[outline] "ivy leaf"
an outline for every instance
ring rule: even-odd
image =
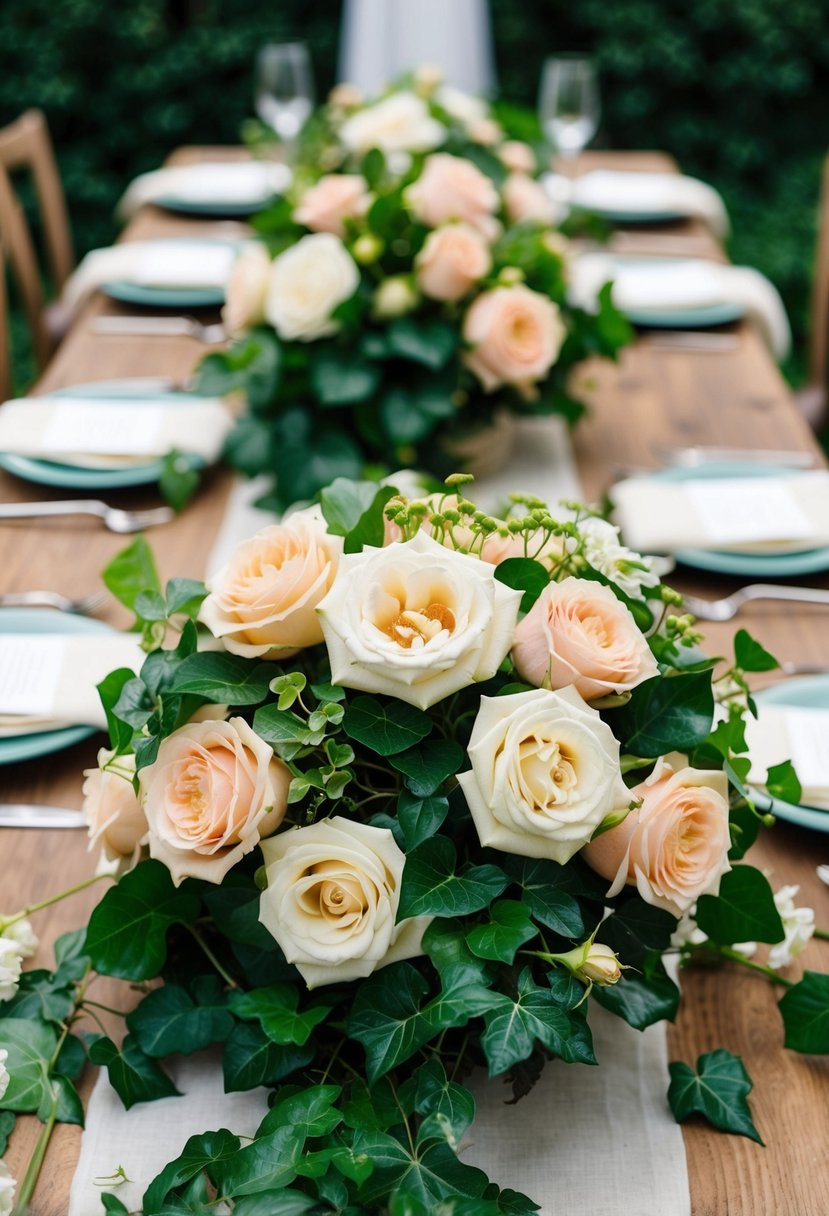
[[[680,996],[680,989],[668,975],[660,961],[656,973],[644,975],[633,972],[623,972],[622,978],[615,984],[603,987],[596,984],[592,991],[593,997],[598,1003],[620,1017],[637,1030],[643,1030],[656,1022],[664,1020],[673,1021],[676,1015]]]
[[[698,900],[696,918],[700,929],[714,941],[723,944],[748,941],[779,942],[784,936],[782,921],[775,905],[771,887],[764,875],[753,867],[740,864],[721,877],[718,896],[704,895]]]
[[[128,546],[119,552],[105,568],[102,574],[103,582],[112,595],[129,609],[135,611],[136,599],[143,592],[152,592],[161,593],[161,586],[152,551],[144,537],[140,535]]]
[[[117,1092],[127,1110],[137,1103],[180,1095],[172,1081],[156,1062],[144,1053],[131,1035],[127,1035],[120,1050],[107,1036],[101,1035],[91,1041],[89,1047],[90,1062],[106,1067],[111,1085]]]
[[[26,1113],[37,1111],[43,1102],[44,1096],[50,1094],[46,1063],[54,1052],[58,1038],[56,1029],[38,1022],[15,1018],[3,1018],[0,1022],[0,1041],[8,1053],[6,1068],[9,1074],[9,1083],[1,1103],[5,1109],[13,1112]]]
[[[191,619],[195,619],[201,604],[208,594],[206,586],[202,581],[188,578],[176,577],[168,581],[165,591],[167,616],[184,615]]]
[[[175,984],[167,983],[163,987],[152,990],[127,1016],[126,1023],[145,1055],[159,1058],[175,1053],[187,1055],[226,1040],[234,1026],[234,1020],[228,1010],[220,1005],[195,1003],[185,989]]]
[[[399,795],[397,807],[397,816],[402,829],[407,850],[411,851],[424,842],[434,836],[447,817],[449,810],[449,801],[444,795],[436,794],[422,798],[417,797],[404,788]]]
[[[430,1144],[411,1151],[390,1135],[374,1131],[357,1131],[354,1138],[354,1151],[365,1155],[374,1162],[374,1172],[360,1190],[359,1198],[362,1205],[368,1206],[387,1198],[390,1192],[404,1185],[406,1192],[425,1205],[428,1212],[435,1212],[443,1200],[458,1195],[479,1199],[489,1181],[483,1171],[463,1164],[447,1144]]]
[[[39,969],[25,972],[21,975],[18,990],[14,997],[2,1004],[3,1017],[18,1019],[31,1018],[53,1023],[59,1026],[65,1021],[72,1009],[74,1001],[72,988],[74,980],[56,981],[56,976],[47,971]]]
[[[453,843],[445,836],[437,836],[424,842],[408,854],[403,873],[398,920],[421,915],[429,915],[445,917],[469,915],[486,907],[504,890],[508,881],[506,876],[497,866],[465,864],[459,873],[455,873],[456,853]]]
[[[657,757],[674,750],[688,751],[705,742],[712,727],[714,706],[710,670],[653,677],[635,689],[627,705],[613,714],[613,731],[624,743],[624,751],[645,758]]]
[[[550,572],[540,563],[527,557],[513,557],[501,562],[495,569],[495,578],[510,588],[520,590],[524,593],[521,603],[521,612],[527,613],[550,582]]]
[[[498,1005],[485,1014],[485,1029],[481,1037],[481,1044],[488,1062],[490,1076],[498,1075],[531,1056],[537,1041],[556,1055],[569,1062],[595,1063],[590,1033],[585,1022],[561,1006],[552,990],[536,985],[528,967],[519,976],[516,998],[502,996]]]
[[[366,1077],[371,1086],[388,1070],[409,1057],[437,1033],[438,1027],[431,1025],[421,1014],[420,1005],[428,989],[428,982],[414,967],[406,963],[397,963],[386,967],[373,975],[358,988],[348,1023],[348,1033],[362,1044],[366,1053]]]
[[[747,1100],[752,1084],[741,1059],[723,1048],[698,1057],[696,1074],[686,1063],[675,1061],[668,1064],[671,1080],[668,1092],[668,1100],[676,1121],[682,1122],[695,1113],[701,1114],[718,1130],[743,1135],[763,1145],[762,1140],[752,1120]]]
[[[312,1046],[301,1047],[277,1044],[263,1031],[258,1023],[242,1023],[236,1025],[224,1045],[222,1058],[225,1092],[242,1092],[264,1085],[274,1085],[299,1069],[306,1067],[314,1058],[314,1050]]]
[[[802,796],[802,786],[791,761],[786,760],[769,768],[767,773],[766,788],[769,794],[773,797],[792,804],[798,804]]]
[[[337,406],[354,404],[365,400],[375,392],[380,382],[382,372],[376,364],[349,349],[340,348],[332,344],[321,344],[312,350],[309,368],[309,377],[312,389],[318,401],[324,406]]]
[[[638,894],[634,894],[618,907],[611,916],[602,922],[597,935],[598,940],[611,946],[628,965],[641,967],[650,951],[663,951],[669,944],[677,923],[676,917],[664,910],[645,903]]]
[[[136,678],[136,674],[131,669],[120,668],[111,672],[96,686],[106,715],[107,728],[112,746],[116,753],[120,754],[129,749],[133,735],[133,727],[115,716],[114,707],[118,703],[125,685]]]
[[[343,729],[350,738],[362,743],[381,756],[391,756],[411,748],[427,736],[432,728],[432,720],[429,715],[405,702],[390,698],[382,702],[374,697],[361,695],[348,702],[343,720]]]
[[[385,1130],[401,1123],[401,1105],[406,1109],[406,1104],[402,1094],[398,1095],[394,1088],[387,1079],[382,1078],[370,1088],[363,1080],[358,1077],[351,1082],[348,1098],[341,1104],[343,1119],[346,1126],[353,1129],[360,1128],[364,1129]]]
[[[345,538],[344,551],[348,553],[358,552],[366,545],[381,546],[384,538],[385,524],[384,510],[386,503],[398,493],[392,486],[379,486],[374,482],[353,480],[339,476],[321,491],[320,504],[329,532]]]
[[[49,1077],[37,1115],[44,1122],[48,1121],[54,1107],[56,1121],[84,1127],[84,1109],[79,1095],[72,1081],[64,1075],[53,1075]]]
[[[465,1087],[448,1079],[443,1065],[439,1059],[431,1059],[421,1066],[414,1075],[415,1095],[415,1110],[420,1114],[426,1116],[419,1130],[418,1138],[421,1143],[434,1138],[443,1139],[456,1151],[464,1135],[474,1121],[476,1105],[474,1097]]]
[[[234,992],[230,994],[229,1007],[241,1019],[258,1021],[266,1034],[278,1044],[304,1046],[316,1026],[322,1022],[332,1010],[327,1006],[313,1006],[301,1013],[297,1009],[299,995],[298,988],[284,984],[277,984],[270,987],[256,989],[250,992]]]
[[[580,875],[570,866],[562,866],[552,861],[543,859],[505,858],[504,865],[511,879],[521,885],[523,899],[535,919],[561,936],[575,938],[581,937],[585,931],[584,918],[578,901],[573,892],[585,893],[585,884],[579,882]]]
[[[12,1111],[6,1110],[0,1110],[0,1159],[5,1154],[8,1143],[16,1122],[16,1116]]]
[[[87,930],[86,948],[94,968],[100,973],[134,981],[150,979],[158,974],[166,959],[166,933],[173,923],[192,923],[199,914],[199,900],[188,883],[175,887],[165,866],[154,860],[146,860],[122,877],[116,886],[108,890],[92,913]]]
[[[165,1200],[171,1191],[194,1178],[205,1170],[212,1173],[216,1166],[232,1158],[239,1152],[240,1139],[225,1128],[190,1137],[187,1141],[180,1156],[170,1163],[152,1180],[143,1197],[143,1210],[146,1216],[153,1216],[162,1209]]]
[[[454,353],[458,343],[458,336],[455,328],[443,322],[437,321],[426,322],[416,321],[412,318],[402,317],[391,322],[386,331],[386,342],[388,351],[393,355],[421,364],[431,370],[436,371],[445,366]]]
[[[734,639],[734,652],[737,665],[747,672],[757,673],[770,671],[779,667],[779,661],[772,655],[744,629],[739,629]]]
[[[456,774],[463,764],[465,757],[464,749],[456,742],[449,740],[434,740],[390,758],[390,764],[404,775],[406,787],[417,797],[427,797],[435,792],[445,779]]]
[[[114,1194],[104,1192],[100,1196],[105,1212],[114,1216],[129,1216],[129,1210],[123,1202]]]
[[[529,910],[525,904],[515,900],[499,900],[490,908],[491,922],[474,927],[467,935],[467,941],[472,952],[479,957],[511,964],[519,947],[537,935],[538,930],[532,923]]]
[[[785,1027],[785,1046],[796,1051],[815,1054],[829,1054],[829,975],[810,971],[806,971],[802,979],[787,991],[779,1004]]]
[[[319,1210],[318,1200],[292,1188],[280,1188],[241,1198],[235,1201],[233,1209],[234,1216],[302,1216],[313,1209]]]
[[[290,1126],[284,1126],[244,1147],[223,1164],[215,1180],[222,1194],[235,1197],[255,1194],[288,1185],[294,1180],[304,1145],[304,1136],[301,1130]]]
[[[196,694],[219,704],[250,706],[261,703],[268,696],[270,680],[273,676],[273,665],[268,663],[255,663],[240,656],[222,652],[209,651],[191,654],[177,667],[170,691],[177,693]]]
[[[340,1086],[322,1084],[310,1087],[277,1102],[264,1118],[257,1132],[257,1137],[269,1134],[283,1126],[290,1126],[300,1131],[304,1138],[325,1136],[335,1130],[342,1121],[342,1114],[333,1107],[342,1091]]]

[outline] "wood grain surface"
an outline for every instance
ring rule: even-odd
[[[756,1085],[749,1102],[766,1148],[692,1122],[683,1127],[694,1216],[825,1216],[829,1209],[829,1061],[785,1051],[775,989],[763,978],[735,966],[715,973],[700,970],[684,973],[682,1011],[668,1033],[669,1057],[693,1064],[699,1054],[723,1046],[742,1057]],[[578,372],[592,409],[575,433],[577,459],[586,497],[597,498],[613,482],[618,466],[658,466],[661,444],[694,444],[816,450],[813,437],[796,412],[790,394],[760,339],[748,325],[739,325],[737,347],[724,353],[665,350],[645,335],[623,354],[619,364],[592,363]],[[98,587],[100,570],[125,542],[93,522],[74,519],[56,524],[0,524],[0,592],[47,587],[73,596]],[[93,315],[127,311],[99,296],[90,301],[39,383],[39,392],[87,381],[134,375],[167,375],[183,382],[205,350],[190,338],[99,337],[88,328]],[[13,910],[91,875],[95,867],[82,832],[0,830],[0,909]],[[829,662],[829,624],[825,610],[757,603],[732,624],[706,627],[708,653],[728,653],[735,628],[743,624],[781,659]],[[225,471],[209,474],[195,501],[172,523],[149,533],[162,575],[203,575],[204,560],[221,519],[231,478]],[[829,891],[815,876],[815,863],[829,861],[829,842],[819,835],[781,823],[751,850],[750,860],[767,873],[773,885],[800,883],[800,901],[816,908],[818,924],[829,927]],[[79,807],[83,768],[93,765],[101,737],[54,756],[0,769],[0,799]],[[65,1216],[80,1134],[78,1128],[60,1126],[52,1139],[31,1216]],[[721,258],[723,253],[702,224],[690,222],[618,232],[613,244],[630,252],[669,251]],[[125,238],[229,232],[225,224],[170,215],[148,206],[131,223]],[[83,924],[101,889],[94,887],[36,918],[45,958],[56,935]],[[663,170],[674,163],[659,153],[589,153],[579,168],[601,166]],[[739,581],[678,570],[669,581],[682,590],[712,597],[734,590]],[[21,1118],[7,1154],[8,1165],[19,1177],[39,1129],[35,1119]],[[5,501],[65,496],[0,474],[0,498]],[[829,970],[829,941],[813,941],[789,975],[798,976],[802,966]],[[144,506],[157,502],[153,488],[109,494],[115,505]],[[628,1195],[631,1216],[636,1213],[636,1178],[619,1178],[620,1193]],[[100,615],[114,624],[124,624],[125,616],[112,605]],[[205,156],[205,149],[178,152],[177,161]],[[589,1149],[590,1160],[600,1160],[600,1142]],[[653,1084],[667,1090],[667,1078],[654,1077]],[[829,586],[823,575],[810,583]],[[588,1181],[584,1213],[590,1211]]]

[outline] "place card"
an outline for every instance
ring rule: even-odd
[[[136,284],[152,287],[191,289],[209,289],[224,287],[237,254],[236,248],[228,244],[211,245],[206,242],[195,242],[191,244],[169,242],[162,247],[150,243],[141,250],[135,264],[133,280]]]
[[[711,543],[729,545],[754,542],[789,541],[814,537],[814,528],[808,516],[796,500],[787,484],[774,478],[753,479],[745,478],[708,478],[686,482],[684,490]]]
[[[51,417],[42,434],[41,443],[44,450],[53,453],[78,453],[108,455],[143,455],[159,453],[165,413],[163,406],[142,401],[123,403],[111,401],[68,400],[55,403]]]
[[[67,642],[67,638],[60,636],[38,636],[0,635],[0,715],[39,715],[53,713]]]
[[[787,707],[782,711],[786,734],[790,743],[791,758],[804,791],[829,791],[829,709],[815,709],[800,707]]]

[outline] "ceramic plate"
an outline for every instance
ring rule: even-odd
[[[8,609],[0,609],[0,632],[8,634],[62,633],[67,634],[110,634],[114,632],[110,626],[91,618],[45,609]],[[65,728],[9,737],[0,737],[0,765],[23,761],[62,750],[98,732],[95,726],[78,725]]]
[[[768,704],[816,709],[829,709],[829,675],[818,675],[783,681],[766,689],[754,696],[759,705]],[[758,790],[759,805],[771,804],[769,808],[775,816],[801,826],[824,832],[829,832],[829,811],[798,804],[791,804],[771,797],[764,790]]]
[[[162,461],[156,460],[146,464],[114,468],[82,468],[53,461],[17,455],[0,453],[0,468],[22,479],[40,484],[66,488],[103,490],[129,487],[157,482],[162,474]],[[103,396],[126,400],[138,398],[164,402],[192,401],[191,394],[171,392],[150,393],[136,385],[130,389],[129,382],[110,381],[76,385],[55,391],[53,397],[86,397]],[[191,469],[203,468],[205,462],[198,456],[185,454],[182,458]]]
[[[195,288],[166,288],[146,286],[128,281],[115,280],[101,285],[101,291],[111,298],[123,303],[149,308],[186,310],[221,307],[225,300],[225,287]],[[180,244],[184,243],[205,244],[205,239],[193,238],[189,241],[185,238],[177,238],[170,243]],[[240,242],[215,239],[210,243],[227,245],[237,247]]]
[[[651,210],[640,211],[619,209],[611,207],[602,207],[592,206],[588,208],[579,208],[610,222],[618,224],[657,224],[686,221],[689,217],[684,212]]]
[[[742,318],[745,314],[744,306],[734,303],[723,303],[692,308],[667,310],[634,309],[625,311],[625,315],[631,323],[640,327],[692,329],[703,328],[734,322]]]
[[[272,205],[280,195],[273,194],[270,198],[255,202],[226,202],[196,201],[173,195],[166,195],[153,200],[154,205],[173,212],[215,218],[246,218]]]
[[[677,551],[674,555],[677,561],[685,565],[712,572],[764,580],[804,576],[829,570],[829,547],[825,546],[796,552],[773,554],[738,553],[715,550],[690,549]],[[782,474],[796,475],[792,470],[773,465],[765,465],[752,462],[718,462],[692,469],[670,468],[657,471],[652,476],[667,481],[682,481],[688,479],[746,477],[778,477]]]

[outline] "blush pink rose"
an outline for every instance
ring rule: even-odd
[[[494,216],[499,204],[498,193],[492,181],[468,160],[445,153],[438,153],[427,157],[420,177],[407,191],[408,203],[416,217],[432,229],[452,220],[467,223],[491,240],[498,234],[499,226]]]
[[[514,140],[508,140],[503,143],[497,153],[502,163],[510,172],[532,174],[536,168],[536,158],[531,146],[522,141]]]
[[[591,580],[570,577],[546,587],[517,629],[512,656],[521,677],[535,686],[558,689],[572,684],[585,700],[626,692],[659,673],[656,660],[630,612],[610,588]]]
[[[511,173],[502,187],[502,193],[508,218],[511,222],[516,223],[527,220],[534,220],[546,223],[552,223],[555,217],[554,204],[541,184],[526,174],[520,173]]]
[[[263,244],[250,242],[245,245],[233,264],[226,287],[225,302],[222,312],[222,321],[228,334],[235,335],[263,323],[266,295],[270,278],[272,262]]]
[[[544,379],[557,358],[566,332],[558,306],[546,297],[522,285],[498,287],[479,296],[467,311],[463,325],[463,338],[472,348],[465,357],[466,364],[479,380],[486,392],[491,392],[505,384],[527,391],[538,381]]]
[[[133,754],[116,755],[113,751],[102,749],[97,754],[98,767],[84,771],[83,796],[83,809],[89,828],[90,845],[99,844],[107,861],[127,868],[139,856],[141,841],[148,831],[146,817],[134,789],[135,758]]]
[[[473,286],[489,272],[492,262],[489,246],[479,231],[465,223],[455,223],[440,227],[430,233],[416,261],[416,271],[418,284],[423,294],[437,300],[456,301],[467,295]]]
[[[150,855],[166,865],[176,886],[189,876],[219,884],[231,868],[279,826],[285,813],[291,772],[241,716],[228,720],[186,724],[161,742],[156,762],[140,771],[139,783],[149,831]]]
[[[722,875],[731,869],[728,856],[730,845],[727,778],[722,771],[687,768],[687,757],[674,752],[658,760],[651,776],[630,791],[631,798],[642,799],[642,806],[630,812],[623,822],[584,847],[581,855],[594,870],[612,883],[607,895],[617,895],[626,883],[635,885],[642,899],[679,917],[704,894],[717,894]]]
[[[359,219],[367,212],[370,201],[366,180],[358,174],[332,174],[323,177],[304,193],[293,213],[294,220],[316,232],[326,232],[345,237],[345,219]]]

